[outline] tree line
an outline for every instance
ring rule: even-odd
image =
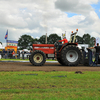
[[[32,44],[45,44],[46,40],[46,35],[42,35],[39,39],[35,38],[33,38],[29,35],[25,35],[27,34],[23,35],[19,38],[18,43],[19,50],[20,49],[26,49],[24,48],[31,49],[32,48]],[[61,40],[61,37],[56,34],[52,34],[48,36],[47,37],[47,44],[54,44],[57,40]]]
[[[22,49],[20,50],[25,49],[31,49],[32,48],[32,44],[38,44],[36,43],[41,44],[45,44],[46,39],[46,35],[42,35],[39,39],[35,38],[33,38],[29,35],[25,35],[27,34],[23,35],[19,38],[18,43],[18,48],[19,50]],[[94,40],[95,38],[90,36],[88,33],[86,35],[85,33],[82,37],[77,35],[76,38],[76,39],[79,45],[80,44],[89,44],[89,48],[90,47],[94,46]],[[57,40],[61,40],[61,36],[59,36],[56,34],[50,34],[47,38],[47,44],[54,44]]]
[[[94,46],[96,38],[95,37],[91,37],[91,35],[87,33],[88,34],[85,34],[81,37],[77,35],[76,37],[77,39],[78,44],[89,44],[89,48],[90,47]]]

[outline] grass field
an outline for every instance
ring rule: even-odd
[[[57,71],[48,72],[40,71],[23,71],[19,72],[0,72],[0,100],[100,100],[100,72],[83,72],[83,74],[75,74],[75,72]]]

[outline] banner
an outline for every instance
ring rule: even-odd
[[[7,40],[7,46],[10,46],[17,47],[18,43],[18,41]]]

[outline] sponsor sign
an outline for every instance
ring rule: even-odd
[[[7,40],[7,46],[12,46],[17,47],[18,43],[18,41]]]

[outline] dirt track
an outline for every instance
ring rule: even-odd
[[[72,67],[67,66],[63,66],[58,63],[45,63],[44,66],[34,66],[29,62],[0,62],[0,71],[100,71],[100,67],[96,67],[84,66],[70,66]]]

